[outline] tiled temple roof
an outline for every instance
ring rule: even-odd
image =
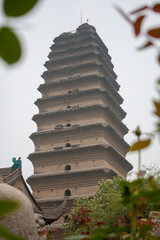
[[[34,206],[33,208],[35,213],[41,214],[46,223],[51,223],[57,220],[62,216],[65,211],[66,201],[62,201],[64,202],[57,207],[55,208],[42,209],[37,202],[31,193],[22,175],[22,173],[20,169],[17,169],[13,171],[11,167],[8,168],[0,168],[0,176],[2,176],[2,180],[3,182],[12,186],[14,186],[14,183],[19,180],[20,180],[28,193],[28,195],[30,199],[34,204]],[[21,189],[20,189],[21,191],[23,190]]]

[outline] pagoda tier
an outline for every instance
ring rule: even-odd
[[[107,82],[111,90],[110,93],[114,99],[114,93],[119,90],[119,86],[116,81],[115,82],[113,76],[112,79],[114,81],[114,85],[109,79],[112,77],[108,73],[106,69],[102,63],[96,62],[91,62],[89,63],[81,63],[71,66],[67,66],[61,67],[51,71],[47,71],[43,73],[42,77],[43,77],[46,83],[55,82],[56,82],[60,79],[65,78],[69,78],[72,76],[74,76],[80,73],[81,76],[84,76],[98,74],[102,76],[105,76]]]
[[[39,113],[48,112],[65,109],[69,106],[77,105],[78,103],[79,107],[101,104],[103,106],[108,106],[114,113],[120,120],[125,117],[125,113],[122,109],[110,96],[107,92],[100,89],[92,89],[81,91],[78,90],[80,89],[75,89],[71,91],[66,92],[68,93],[54,96],[52,96],[45,98],[38,99],[35,103],[39,109]]]
[[[118,175],[115,172],[105,167],[99,167],[94,168],[82,170],[76,170],[71,172],[69,171],[62,174],[39,174],[35,174],[33,178],[28,178],[28,183],[31,184],[34,191],[34,195],[36,198],[43,211],[46,211],[46,208],[52,208],[54,209],[62,205],[66,200],[64,222],[66,217],[69,213],[71,208],[73,205],[73,201],[77,198],[89,197],[89,198],[93,197],[93,193],[97,190],[97,186],[100,180],[102,179],[106,180]],[[56,222],[61,224],[61,219]],[[43,180],[45,176],[46,181]],[[50,191],[46,191],[47,188]]]
[[[98,182],[102,179],[112,178],[118,175],[124,179],[132,168],[125,158],[129,146],[123,138],[128,131],[127,127],[122,122],[126,115],[125,111],[121,107],[123,100],[118,91],[120,87],[116,80],[117,76],[114,72],[108,50],[96,32],[95,28],[86,23],[77,28],[75,32],[64,33],[54,39],[54,43],[51,47],[51,51],[48,56],[49,60],[43,65],[48,69],[42,75],[44,83],[39,86],[38,90],[42,93],[42,97],[35,101],[40,113],[34,115],[33,118],[37,125],[37,131],[30,136],[35,146],[35,151],[28,156],[34,167],[34,175],[28,178],[28,182],[31,186],[34,196],[42,207],[56,206],[66,199],[67,201],[67,215],[71,207],[73,200],[78,197],[88,196],[91,197],[97,189]]]
[[[106,62],[107,60],[107,67],[109,71],[111,71],[114,76],[117,77],[117,76],[113,71],[113,65],[111,62],[111,58],[108,53],[108,49],[107,48],[97,34],[94,27],[91,32],[91,27],[89,30],[88,25],[85,32],[84,29],[84,24],[83,26],[83,32],[80,26],[79,28],[78,28],[76,33],[75,34],[65,33],[62,34],[58,37],[54,39],[54,43],[51,47],[52,52],[49,55],[49,60],[54,60],[59,61],[57,60],[64,59],[67,55],[67,57],[71,56],[72,57],[78,55],[81,57],[81,55],[85,53],[87,54],[91,52],[95,52],[102,55],[101,56]]]
[[[101,55],[95,52],[90,52],[92,53],[82,54],[81,52],[81,56],[67,57],[64,58],[66,59],[61,59],[61,61],[57,61],[55,64],[55,61],[49,61],[45,63],[45,66],[48,70],[48,72],[44,72],[43,76],[49,76],[51,72],[57,73],[58,72],[59,72],[57,68],[63,68],[66,72],[70,70],[78,69],[78,65],[80,69],[84,67],[84,65],[89,65],[87,66],[93,65],[93,61],[98,65],[102,66],[101,72],[105,71],[107,73],[105,74],[108,78],[108,80],[110,83],[117,91],[119,88],[118,82],[114,81],[115,82],[109,81],[110,78],[112,78],[112,80],[115,80],[117,76],[115,75],[113,71],[109,70],[107,67],[107,61],[102,58]],[[66,62],[70,62],[67,64],[66,66]]]
[[[51,130],[47,131],[37,132],[31,135],[31,139],[33,140],[35,147],[36,151],[46,151],[59,148],[59,147],[63,148],[68,146],[79,145],[88,145],[96,143],[101,143],[108,144],[114,147],[116,151],[120,154],[125,157],[126,153],[129,149],[129,145],[115,132],[113,128],[108,125],[100,123],[97,123],[90,125],[79,126],[72,128],[67,127],[57,131],[58,130]]]
[[[110,91],[111,93],[112,89],[106,80],[107,79],[103,76],[99,74],[92,74],[84,76],[81,76],[81,74],[76,74],[71,77],[67,78],[61,78],[58,80],[59,81],[42,84],[41,84],[38,89],[42,94],[42,97],[46,97],[59,95],[60,94],[65,94],[69,92],[70,90],[71,92],[76,89],[77,89],[80,91],[88,90],[93,89],[100,89],[108,92],[106,93],[111,97]],[[114,97],[113,101],[118,104],[122,104],[123,100],[119,93],[114,91]]]
[[[96,144],[92,144],[85,146],[73,145],[64,148],[60,147],[55,150],[41,151],[37,151],[29,155],[29,158],[32,162],[34,166],[35,170],[35,174],[52,172],[64,172],[67,165],[71,165],[69,170],[76,169],[83,169],[91,167],[92,168],[94,167],[107,166],[107,168],[113,169],[117,174],[122,176],[123,178],[127,173],[130,169],[132,167],[130,163],[127,162],[123,156],[119,154],[116,150],[107,144],[98,143]]]
[[[78,107],[80,106],[74,105],[70,108],[67,108],[63,110],[58,110],[54,112],[50,112],[38,114],[34,115],[33,119],[37,124],[38,128],[38,132],[40,131],[51,130],[55,129],[56,130],[65,128],[66,129],[70,128],[74,128],[80,125],[82,126],[85,125],[89,125],[93,123],[106,123],[112,126],[117,133],[122,137],[128,132],[128,128],[118,119],[109,107],[104,107],[98,104],[96,105],[85,106],[80,108]]]
[[[34,196],[37,200],[43,198],[45,195],[45,200],[52,198],[55,200],[64,200],[65,196],[70,196],[74,197],[81,196],[85,196],[93,194],[97,189],[98,182],[102,179],[106,179],[113,178],[111,177],[118,175],[115,172],[105,167],[93,167],[95,168],[91,168],[87,169],[88,168],[78,170],[66,171],[62,173],[58,173],[52,174],[54,173],[36,174],[30,178],[28,178],[28,183],[31,185],[34,192]]]

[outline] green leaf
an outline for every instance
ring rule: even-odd
[[[10,28],[6,27],[2,27],[0,30],[0,57],[4,60],[9,64],[15,63],[16,62],[20,59],[21,53],[21,48],[20,43],[17,37],[14,32]]]
[[[4,11],[7,16],[17,17],[25,14],[31,10],[38,1],[39,0],[4,0]]]
[[[9,199],[0,199],[0,217],[4,217],[6,214],[10,213],[19,207],[19,203],[11,200]]]
[[[109,235],[111,231],[109,227],[103,226],[102,227],[98,227],[94,229],[90,236],[91,240],[97,240],[95,239],[102,240],[107,239],[107,238]]]
[[[126,181],[122,181],[120,182],[121,190],[121,195],[122,199],[121,200],[122,204],[126,205],[136,203],[140,196],[142,196],[139,194],[141,194],[139,190],[143,184],[143,179],[137,179],[131,182]]]
[[[0,237],[4,238],[2,239],[11,240],[27,240],[23,237],[22,237],[10,232],[5,228],[1,225],[0,226]]]
[[[150,145],[151,141],[151,139],[146,139],[148,140],[139,141],[133,144],[130,149],[129,151],[137,151],[142,149],[145,148]]]
[[[142,190],[141,195],[143,197],[144,197],[149,201],[157,203],[160,203],[160,189],[155,189],[153,190],[148,191],[146,190]]]
[[[139,238],[140,236],[142,240],[143,238],[144,237],[148,237],[148,233],[152,230],[153,225],[147,224],[149,225],[144,225],[143,227],[139,228]],[[149,237],[148,239],[150,239]]]

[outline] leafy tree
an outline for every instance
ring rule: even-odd
[[[114,177],[113,179],[103,180],[98,184],[98,189],[93,198],[86,197],[84,198],[75,200],[74,205],[68,218],[68,223],[64,226],[66,235],[69,235],[83,233],[89,233],[95,226],[104,224],[109,228],[109,232],[114,231],[121,223],[129,224],[131,220],[129,216],[130,216],[132,211],[137,215],[148,219],[150,211],[160,211],[160,197],[153,196],[154,199],[152,199],[151,195],[159,194],[160,190],[160,168],[149,167],[151,168],[145,168],[146,174],[142,180],[139,175],[139,180],[131,181],[133,182],[124,181],[119,177]],[[154,180],[152,176],[155,176]],[[146,200],[143,200],[145,196]]]
[[[68,239],[78,239],[105,240],[109,239],[116,240],[124,239],[131,240],[140,240],[144,239],[151,240],[156,240],[160,237],[156,237],[151,234],[151,231],[155,224],[154,224],[149,216],[149,212],[152,210],[160,210],[160,184],[151,177],[145,178],[140,178],[130,182],[119,178],[115,178],[111,180],[102,181],[99,185],[98,190],[94,197],[90,200],[86,198],[82,199],[76,201],[76,206],[72,210],[71,214],[70,214],[68,223],[65,227],[66,234],[73,235],[73,237],[69,237]]]
[[[146,179],[145,188],[145,189],[149,191],[151,190],[150,179],[154,179],[154,185],[158,188],[160,189],[160,171],[159,167],[155,165],[156,166],[145,167],[144,165],[145,176],[144,174],[144,179]],[[160,211],[160,200],[158,203],[152,202],[148,202],[146,206],[146,211],[145,216],[148,217],[148,216],[151,210],[152,211]],[[148,180],[149,178],[149,182]]]
[[[143,166],[145,173],[144,177],[147,178],[148,177],[152,177],[153,176],[155,181],[160,185],[160,168],[156,165],[148,167]]]
[[[74,234],[72,233],[77,234],[83,231],[87,231],[88,226],[79,225],[76,220],[75,216],[77,216],[80,208],[81,210],[83,214],[83,209],[89,209],[88,216],[92,221],[89,221],[89,228],[91,228],[96,224],[100,225],[104,223],[112,229],[114,228],[114,224],[116,223],[116,218],[117,216],[121,216],[127,219],[127,217],[128,209],[117,202],[120,201],[120,184],[121,178],[119,177],[114,177],[113,179],[103,180],[99,183],[97,192],[95,194],[93,198],[89,198],[87,197],[80,199],[75,200],[74,205],[68,218],[68,224],[65,225],[65,231],[67,235]],[[82,210],[81,208],[82,206],[83,206]]]

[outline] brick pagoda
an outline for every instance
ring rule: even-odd
[[[85,23],[78,27],[76,31],[64,33],[54,39],[54,43],[51,47],[51,51],[48,56],[49,60],[44,64],[47,69],[43,74],[44,83],[39,86],[38,90],[42,93],[42,97],[35,102],[39,110],[38,114],[34,115],[33,119],[37,125],[37,131],[30,136],[35,146],[35,151],[28,156],[34,167],[34,174],[28,178],[28,182],[32,188],[34,196],[42,208],[50,206],[54,207],[60,205],[65,199],[67,202],[66,217],[75,198],[87,196],[93,196],[97,188],[98,182],[102,179],[112,178],[117,175],[124,178],[132,168],[131,164],[125,159],[129,146],[124,139],[124,135],[129,131],[122,121],[126,115],[124,111],[121,107],[123,100],[118,92],[120,87],[116,80],[117,77],[113,70],[113,66],[108,50],[96,32],[94,27]]]

